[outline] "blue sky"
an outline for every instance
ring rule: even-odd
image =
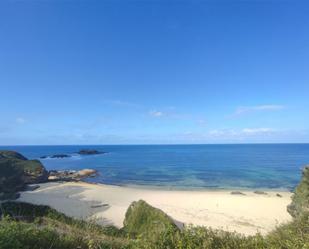
[[[242,143],[271,142],[309,142],[309,1],[117,1],[60,1],[0,1],[0,144],[124,144],[167,143]]]

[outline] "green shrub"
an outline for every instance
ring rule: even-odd
[[[301,215],[305,212],[309,212],[309,166],[308,166],[303,169],[302,176],[302,178],[299,184],[296,188],[294,192],[294,194],[292,198],[292,203],[288,206],[288,210],[291,215],[295,218]]]
[[[122,231],[114,227],[104,227],[94,223],[71,218],[47,206],[41,205],[35,205],[27,203],[17,202],[6,202],[1,204],[1,217],[11,217],[0,220],[1,232],[7,234],[0,243],[0,248],[16,249],[21,248],[39,248],[43,249],[48,248],[53,248],[57,249],[66,248],[98,249],[107,248],[113,248],[118,249],[123,248],[127,248],[128,242]],[[33,240],[44,235],[48,236],[54,240],[42,240],[42,244],[38,243],[38,247],[32,247]],[[11,241],[5,238],[16,238]],[[4,244],[7,240],[9,244]],[[19,245],[23,245],[25,247],[19,247]],[[55,244],[50,244],[52,242]]]
[[[178,230],[172,219],[162,211],[158,209],[151,206],[144,201],[140,200],[132,203],[127,210],[125,217],[123,230],[131,237],[135,237],[142,236],[152,237],[159,233],[163,232],[167,229],[171,229],[175,231]]]
[[[300,216],[296,218],[291,222],[280,226],[272,232],[266,236],[267,243],[269,248],[296,249],[309,249],[309,213],[305,213]]]
[[[40,228],[33,224],[18,222],[5,218],[0,223],[0,249],[44,249],[51,248],[58,249],[81,248],[88,248],[85,242],[80,240],[75,237],[60,234],[48,228]]]

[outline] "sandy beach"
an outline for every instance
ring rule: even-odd
[[[246,195],[232,195],[230,191],[214,191],[210,190],[200,191],[190,190],[186,191],[174,190],[148,189],[97,184],[90,184],[82,182],[68,182],[66,183],[50,183],[40,184],[40,188],[34,191],[30,191],[22,192],[19,201],[48,205],[70,216],[81,219],[94,219],[99,223],[106,225],[113,225],[118,227],[122,227],[126,211],[129,205],[134,201],[142,199],[165,212],[180,224],[206,226],[214,228],[218,228],[229,231],[235,231],[247,235],[251,235],[258,232],[265,234],[273,229],[278,225],[291,220],[290,216],[286,210],[286,206],[291,202],[291,193],[282,191],[267,191],[266,195],[256,194],[251,191],[241,191]],[[278,192],[282,197],[276,196]]]

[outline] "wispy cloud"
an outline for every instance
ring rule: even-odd
[[[119,100],[106,100],[105,102],[108,104],[115,106],[121,107],[134,108],[140,108],[141,106],[142,105],[138,105],[138,104],[127,101]]]
[[[163,112],[155,110],[151,110],[153,111],[149,111],[149,115],[153,117],[161,117],[165,114]]]
[[[23,124],[27,121],[23,118],[21,117],[17,117],[19,118],[16,118],[16,123],[21,124]]]
[[[156,118],[160,118],[163,117],[167,119],[182,120],[190,120],[190,119],[194,120],[195,119],[191,115],[177,112],[176,108],[174,107],[168,107],[160,110],[154,109],[149,111],[148,114],[152,117]]]
[[[240,130],[228,129],[217,129],[209,131],[208,135],[209,134],[212,137],[223,137],[227,138],[234,137],[241,137],[252,136],[269,134],[276,133],[278,130],[270,128],[245,128]]]
[[[242,130],[241,133],[249,135],[254,135],[264,133],[269,133],[276,132],[276,130],[271,128],[246,128]]]
[[[261,111],[276,111],[281,110],[285,108],[283,105],[260,105],[256,106],[242,106],[237,108],[233,115],[234,116],[238,116],[244,114]]]
[[[203,119],[197,119],[197,124],[200,126],[207,126],[208,123],[207,120]]]

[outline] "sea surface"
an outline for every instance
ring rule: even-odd
[[[304,165],[309,164],[309,144],[241,144],[236,145],[141,145],[71,146],[0,146],[0,149],[8,149],[18,151],[30,159],[39,159],[48,170],[78,169],[89,168],[96,169],[100,174],[96,177],[87,179],[87,181],[118,185],[125,185],[157,187],[172,189],[202,189],[206,188],[217,189],[285,189],[292,190],[299,182],[301,175],[301,169]],[[75,153],[81,149],[94,149],[108,153],[99,155],[81,156]],[[40,157],[54,154],[69,154],[73,157],[60,159],[40,159]]]

